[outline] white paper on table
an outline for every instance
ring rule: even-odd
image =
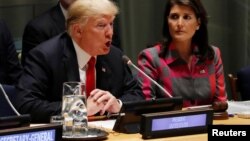
[[[109,119],[107,120],[93,121],[89,121],[88,123],[90,127],[92,126],[101,128],[110,129],[112,130],[114,126],[116,119]]]
[[[230,114],[236,114],[242,112],[250,111],[250,101],[228,101],[228,107],[227,112]]]

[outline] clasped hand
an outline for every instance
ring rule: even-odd
[[[110,113],[118,113],[120,110],[121,106],[119,102],[117,101],[116,97],[115,97],[108,91],[106,91],[98,89],[94,89],[90,94],[87,100],[87,110],[88,116],[94,115],[95,114],[99,112],[100,112],[100,115],[103,115],[106,111]]]

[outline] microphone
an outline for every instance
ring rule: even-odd
[[[0,88],[4,96],[11,108],[15,113],[17,116],[20,116],[20,114],[15,108],[11,102],[8,96],[3,88],[2,84],[0,84]]]
[[[172,98],[172,95],[160,85],[154,80],[140,69],[135,65],[134,65],[130,59],[125,55],[123,55],[122,58],[125,63],[131,66],[141,73],[142,74],[148,79],[152,82],[166,94],[167,94],[169,98]]]

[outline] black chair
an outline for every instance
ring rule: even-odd
[[[232,97],[232,99],[236,101],[243,100],[250,100],[250,66],[242,68],[238,71],[237,71],[236,75],[230,74],[228,74],[229,81]]]
[[[10,102],[13,102],[15,98],[16,92],[16,90],[14,86],[8,85],[1,85],[0,90],[0,117],[11,116],[17,115],[11,107],[10,103],[8,101],[8,99],[7,99],[5,94],[3,93],[6,93],[8,98],[9,98]]]
[[[230,88],[232,96],[232,100],[237,101],[241,100],[240,99],[240,96],[238,88],[237,81],[238,80],[237,76],[230,73],[231,74],[228,74]]]
[[[238,85],[238,89],[241,95],[241,99],[244,100],[250,100],[250,66],[246,66],[248,67],[245,67],[241,69],[237,72],[237,76],[238,80],[237,81]]]

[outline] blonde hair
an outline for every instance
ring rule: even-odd
[[[118,8],[115,3],[110,0],[76,0],[76,1],[72,3],[68,10],[68,18],[66,22],[66,28],[70,35],[71,31],[71,25],[78,23],[80,23],[85,24],[87,21],[89,17],[99,16],[102,15],[106,15],[115,16],[118,12]]]

